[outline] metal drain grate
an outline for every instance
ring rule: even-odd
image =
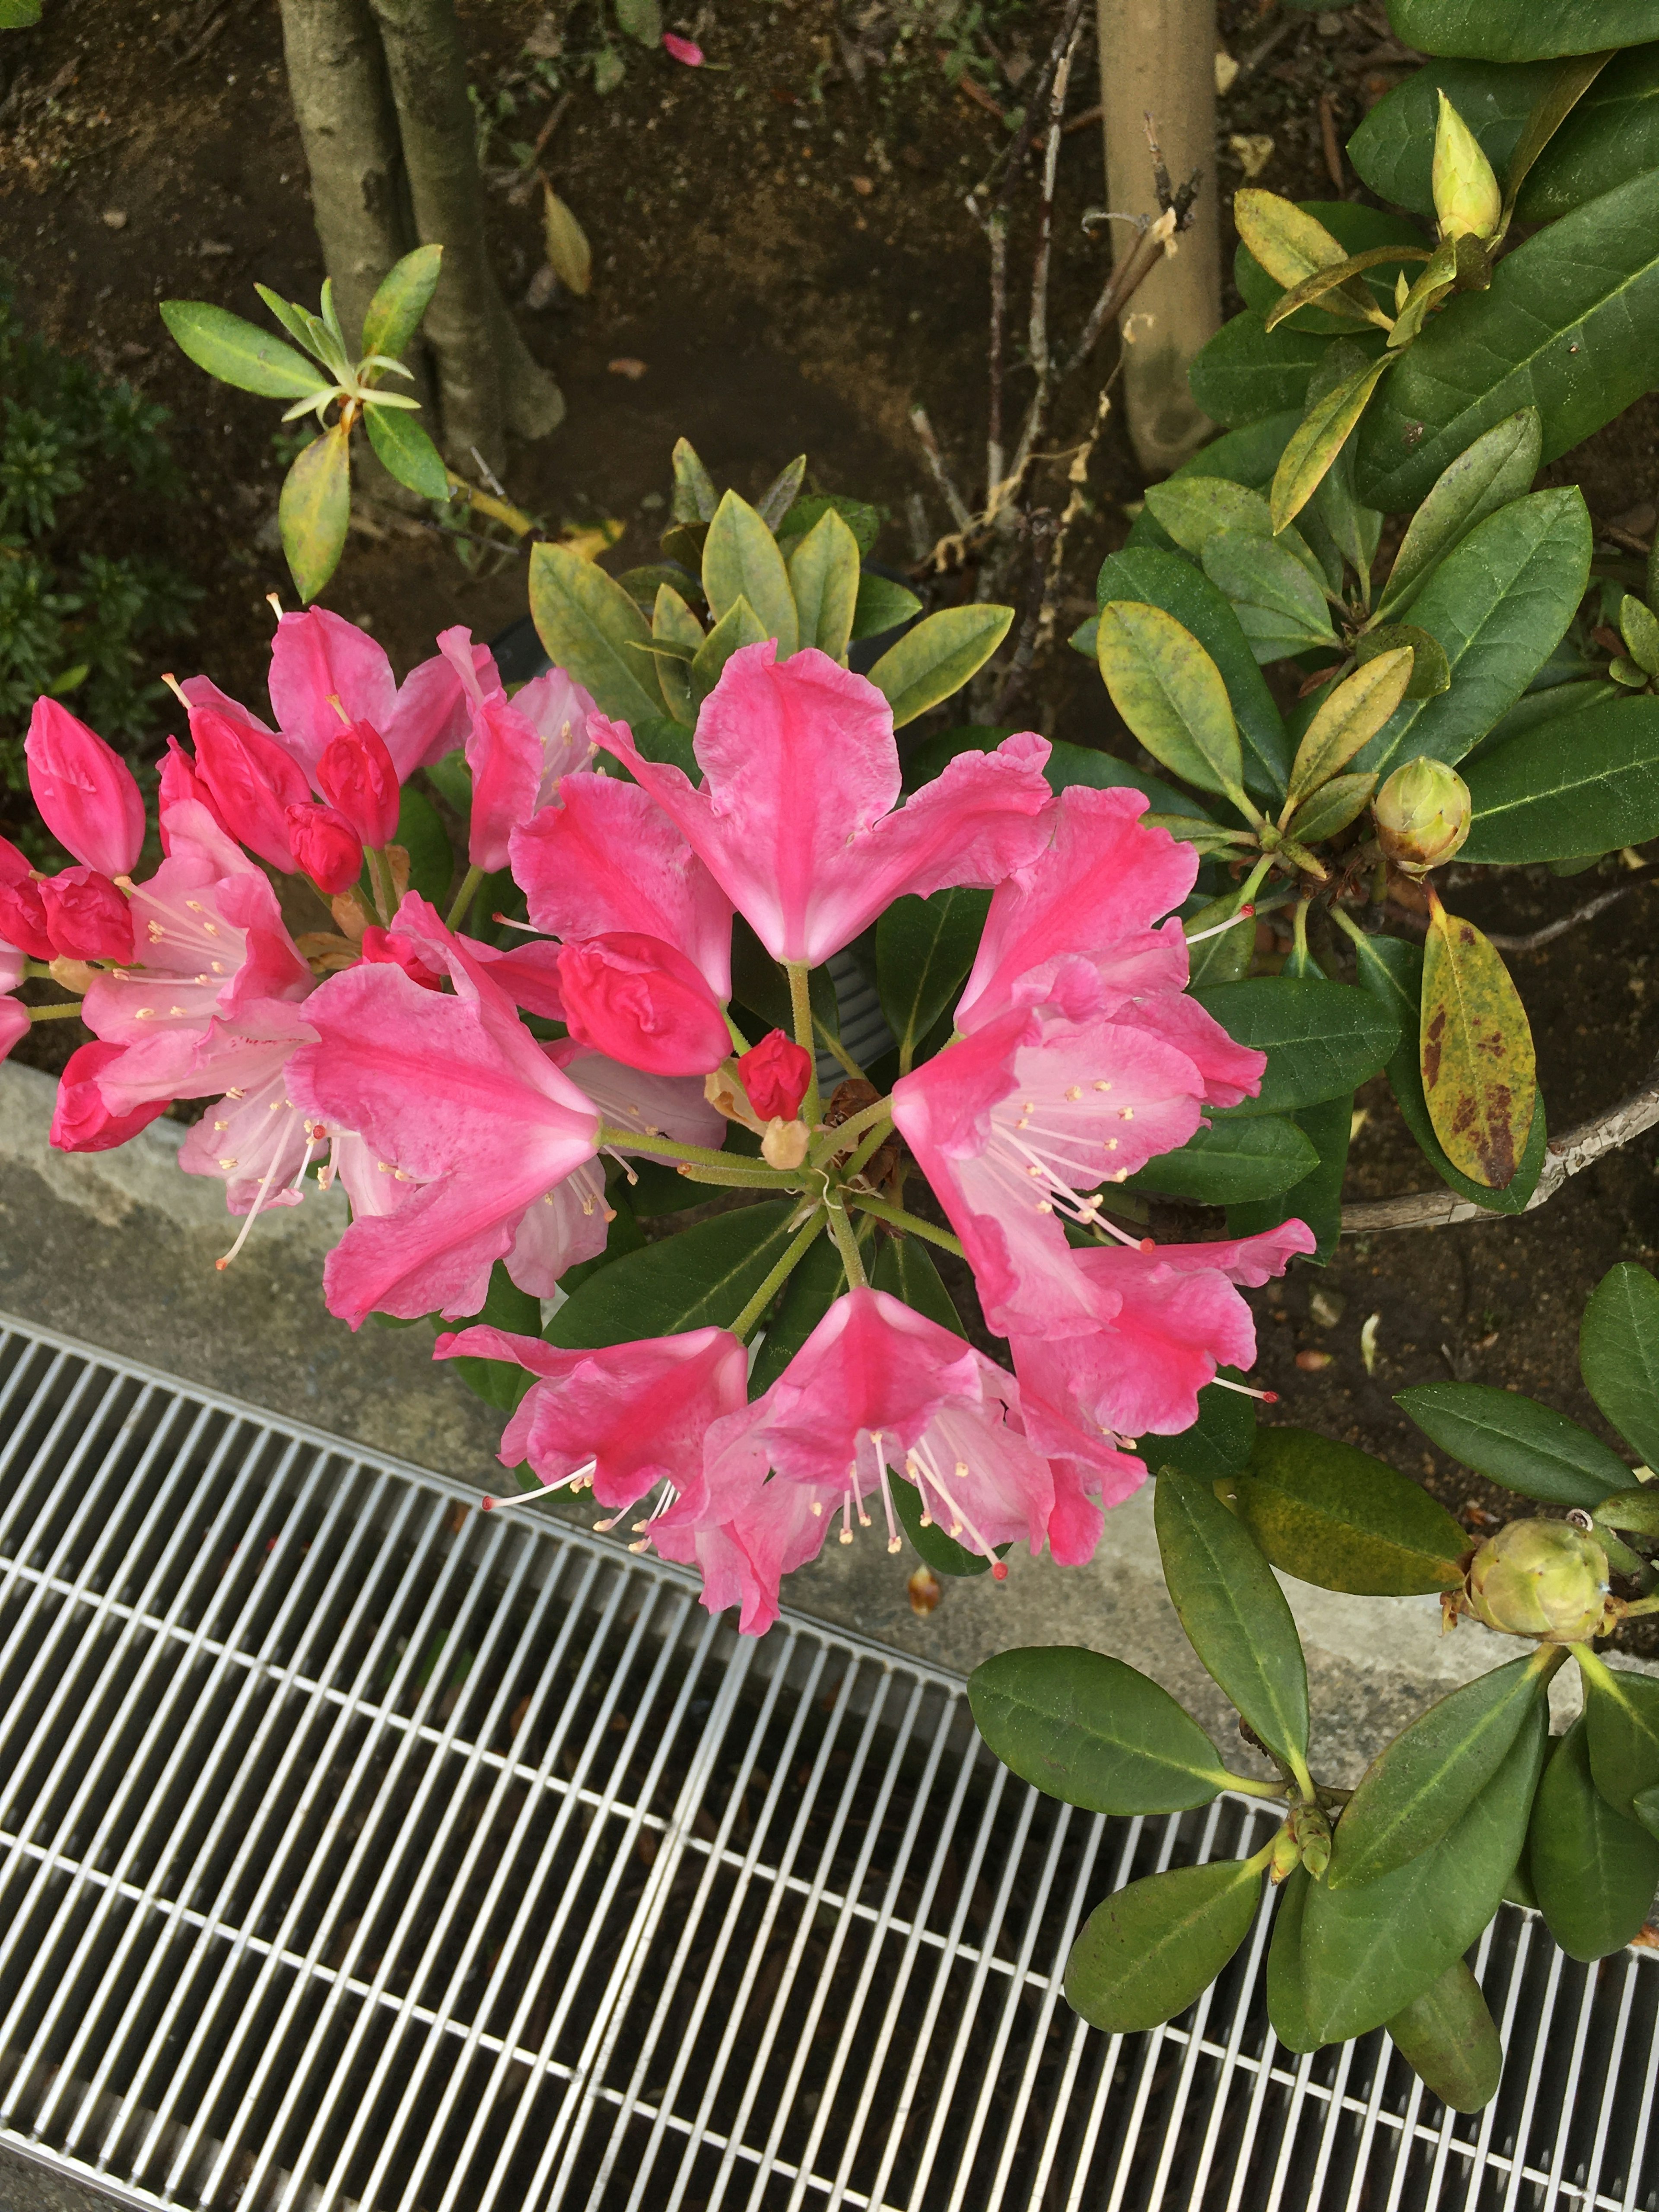
[[[0,1330],[0,2137],[137,2205],[246,2212],[614,2212],[877,2206],[909,2212],[1139,2212],[1174,2206],[1353,2212],[1659,2206],[1659,1971],[1634,1953],[1588,1972],[1561,1959],[1534,1920],[1506,1911],[1480,1960],[1511,2051],[1507,2086],[1486,2115],[1463,2119],[1424,2096],[1381,2035],[1297,2062],[1273,2043],[1259,1996],[1265,1927],[1183,2025],[1125,2041],[1083,2029],[1054,1979],[1080,1917],[1109,1888],[1152,1867],[1253,1847],[1259,1812],[1241,1801],[1170,1820],[1103,1822],[1015,1784],[976,1744],[957,1680],[796,1617],[754,1645],[702,1613],[686,1577],[575,1532],[466,1512],[469,1491],[16,1323]]]

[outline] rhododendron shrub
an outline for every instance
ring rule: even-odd
[[[907,794],[889,697],[836,653],[765,638],[728,653],[676,761],[557,667],[509,696],[490,653],[457,628],[398,685],[381,649],[350,623],[319,608],[279,617],[265,703],[234,700],[202,676],[175,686],[184,717],[161,772],[154,861],[137,785],[108,747],[53,701],[40,702],[27,750],[42,814],[72,859],[53,873],[0,853],[0,1042],[40,1017],[76,1012],[92,1036],[64,1070],[52,1140],[71,1152],[122,1144],[173,1102],[200,1102],[179,1165],[223,1182],[238,1253],[264,1212],[342,1186],[348,1218],[323,1270],[329,1309],[355,1329],[374,1316],[438,1323],[437,1352],[510,1413],[501,1457],[541,1486],[585,1488],[637,1545],[701,1567],[707,1601],[757,1633],[777,1617],[781,1578],[832,1540],[916,1547],[933,1566],[1006,1577],[1011,1545],[1071,1565],[1091,1556],[1107,1511],[1146,1480],[1145,1437],[1200,1438],[1213,1400],[1247,1410],[1253,1327],[1241,1293],[1314,1245],[1297,1220],[1215,1245],[1158,1246],[1133,1181],[1257,1096],[1266,1065],[1191,997],[1181,908],[1200,866],[1193,847],[1146,823],[1142,792],[1067,783],[1034,732],[965,753]],[[924,979],[939,1015],[866,1070],[842,1049],[814,969],[901,927],[877,966],[890,1011],[916,981],[902,925],[927,914],[958,921]],[[944,1252],[990,1334],[973,1345],[933,1257]],[[463,819],[465,862],[450,860],[423,770]],[[79,1001],[24,1006],[16,991],[50,975]],[[734,993],[733,933],[744,924],[749,967]]]

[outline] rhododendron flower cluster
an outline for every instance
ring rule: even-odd
[[[1124,1225],[1115,1187],[1259,1089],[1264,1056],[1237,1044],[1190,996],[1180,908],[1194,884],[1194,852],[1145,821],[1137,791],[1049,787],[1045,740],[1028,732],[959,757],[905,799],[890,707],[872,684],[810,647],[781,662],[771,641],[732,652],[697,719],[694,777],[652,757],[558,669],[508,694],[489,652],[458,628],[399,685],[382,650],[353,625],[317,608],[278,620],[265,719],[200,677],[176,687],[189,727],[161,763],[155,865],[137,786],[116,754],[55,701],[39,702],[26,749],[36,804],[70,864],[51,872],[0,844],[0,1054],[56,1006],[24,1006],[19,988],[48,975],[74,993],[90,1036],[64,1071],[52,1141],[71,1152],[122,1144],[176,1100],[205,1101],[179,1154],[185,1172],[221,1179],[242,1242],[262,1212],[340,1182],[350,1217],[324,1269],[328,1306],[356,1329],[372,1314],[442,1322],[435,1352],[523,1373],[501,1456],[547,1486],[585,1488],[637,1544],[701,1569],[707,1601],[758,1632],[777,1615],[781,1578],[835,1539],[903,1547],[905,1529],[933,1528],[1005,1576],[1010,1545],[1074,1564],[1091,1556],[1105,1512],[1146,1480],[1139,1439],[1189,1427],[1218,1366],[1249,1366],[1255,1339],[1240,1285],[1259,1285],[1315,1241],[1299,1221],[1242,1241],[1160,1247]],[[993,894],[948,1042],[880,1091],[851,1063],[823,1082],[809,972],[868,931],[896,901],[964,886]],[[686,1289],[693,1327],[635,1338],[641,1261],[672,1267],[673,1244],[612,1249],[629,1188],[647,1167],[753,1220],[761,1259]],[[462,881],[412,889],[398,831],[411,777],[458,756],[443,790],[470,794]],[[896,1249],[949,1249],[967,1261],[997,1358],[951,1328],[938,1275],[930,1311],[895,1293],[918,1269],[886,1264]],[[774,990],[793,1020],[763,1035],[732,992],[733,927],[739,915],[777,968]],[[544,1334],[496,1325],[501,1284],[546,1320]],[[817,1304],[803,1314],[795,1270],[829,1238]],[[526,921],[498,927],[516,887]]]

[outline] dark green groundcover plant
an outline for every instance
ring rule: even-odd
[[[1431,1438],[1469,1467],[1564,1515],[1511,1522],[1478,1546],[1417,1483],[1363,1451],[1307,1431],[1208,1413],[1158,1475],[1156,1523],[1164,1574],[1184,1632],[1279,1778],[1266,1783],[1229,1770],[1202,1729],[1161,1686],[1116,1659],[1070,1646],[1011,1650],[981,1665],[969,1684],[973,1713],[988,1745],[1018,1776],[1063,1801],[1107,1815],[1164,1814],[1201,1806],[1229,1787],[1285,1806],[1283,1822],[1254,1857],[1180,1868],[1138,1881],[1098,1904],[1076,1940],[1066,1972],[1066,1995],[1084,2019],[1111,2033],[1145,2029],[1173,2017],[1199,1996],[1244,1942],[1267,1885],[1279,1891],[1266,1983],[1269,2020],[1280,2042],[1298,2053],[1384,2027],[1429,2087],[1458,2110],[1477,2110],[1495,2093],[1503,2059],[1498,2033],[1465,1957],[1504,1899],[1538,1909],[1563,1950],[1584,1961],[1614,1953],[1639,1932],[1659,1887],[1659,1679],[1609,1663],[1594,1647],[1631,1616],[1658,1611],[1659,1484],[1560,1413],[1499,1389],[1448,1382],[1407,1390],[1398,1401]],[[1449,1626],[1467,1613],[1531,1647],[1427,1708],[1382,1751],[1352,1791],[1322,1785],[1310,1769],[1310,1710],[1304,1656],[1274,1571],[1360,1596],[1439,1593]],[[1659,1283],[1627,1263],[1602,1279],[1583,1316],[1583,1380],[1603,1413],[1646,1462],[1659,1460]],[[1547,1686],[1571,1654],[1583,1680],[1583,1713],[1562,1736],[1549,1737]]]

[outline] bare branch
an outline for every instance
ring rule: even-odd
[[[925,408],[917,404],[910,410],[910,422],[927,458],[930,467],[959,532],[969,533],[975,527],[975,519],[951,478]]]

